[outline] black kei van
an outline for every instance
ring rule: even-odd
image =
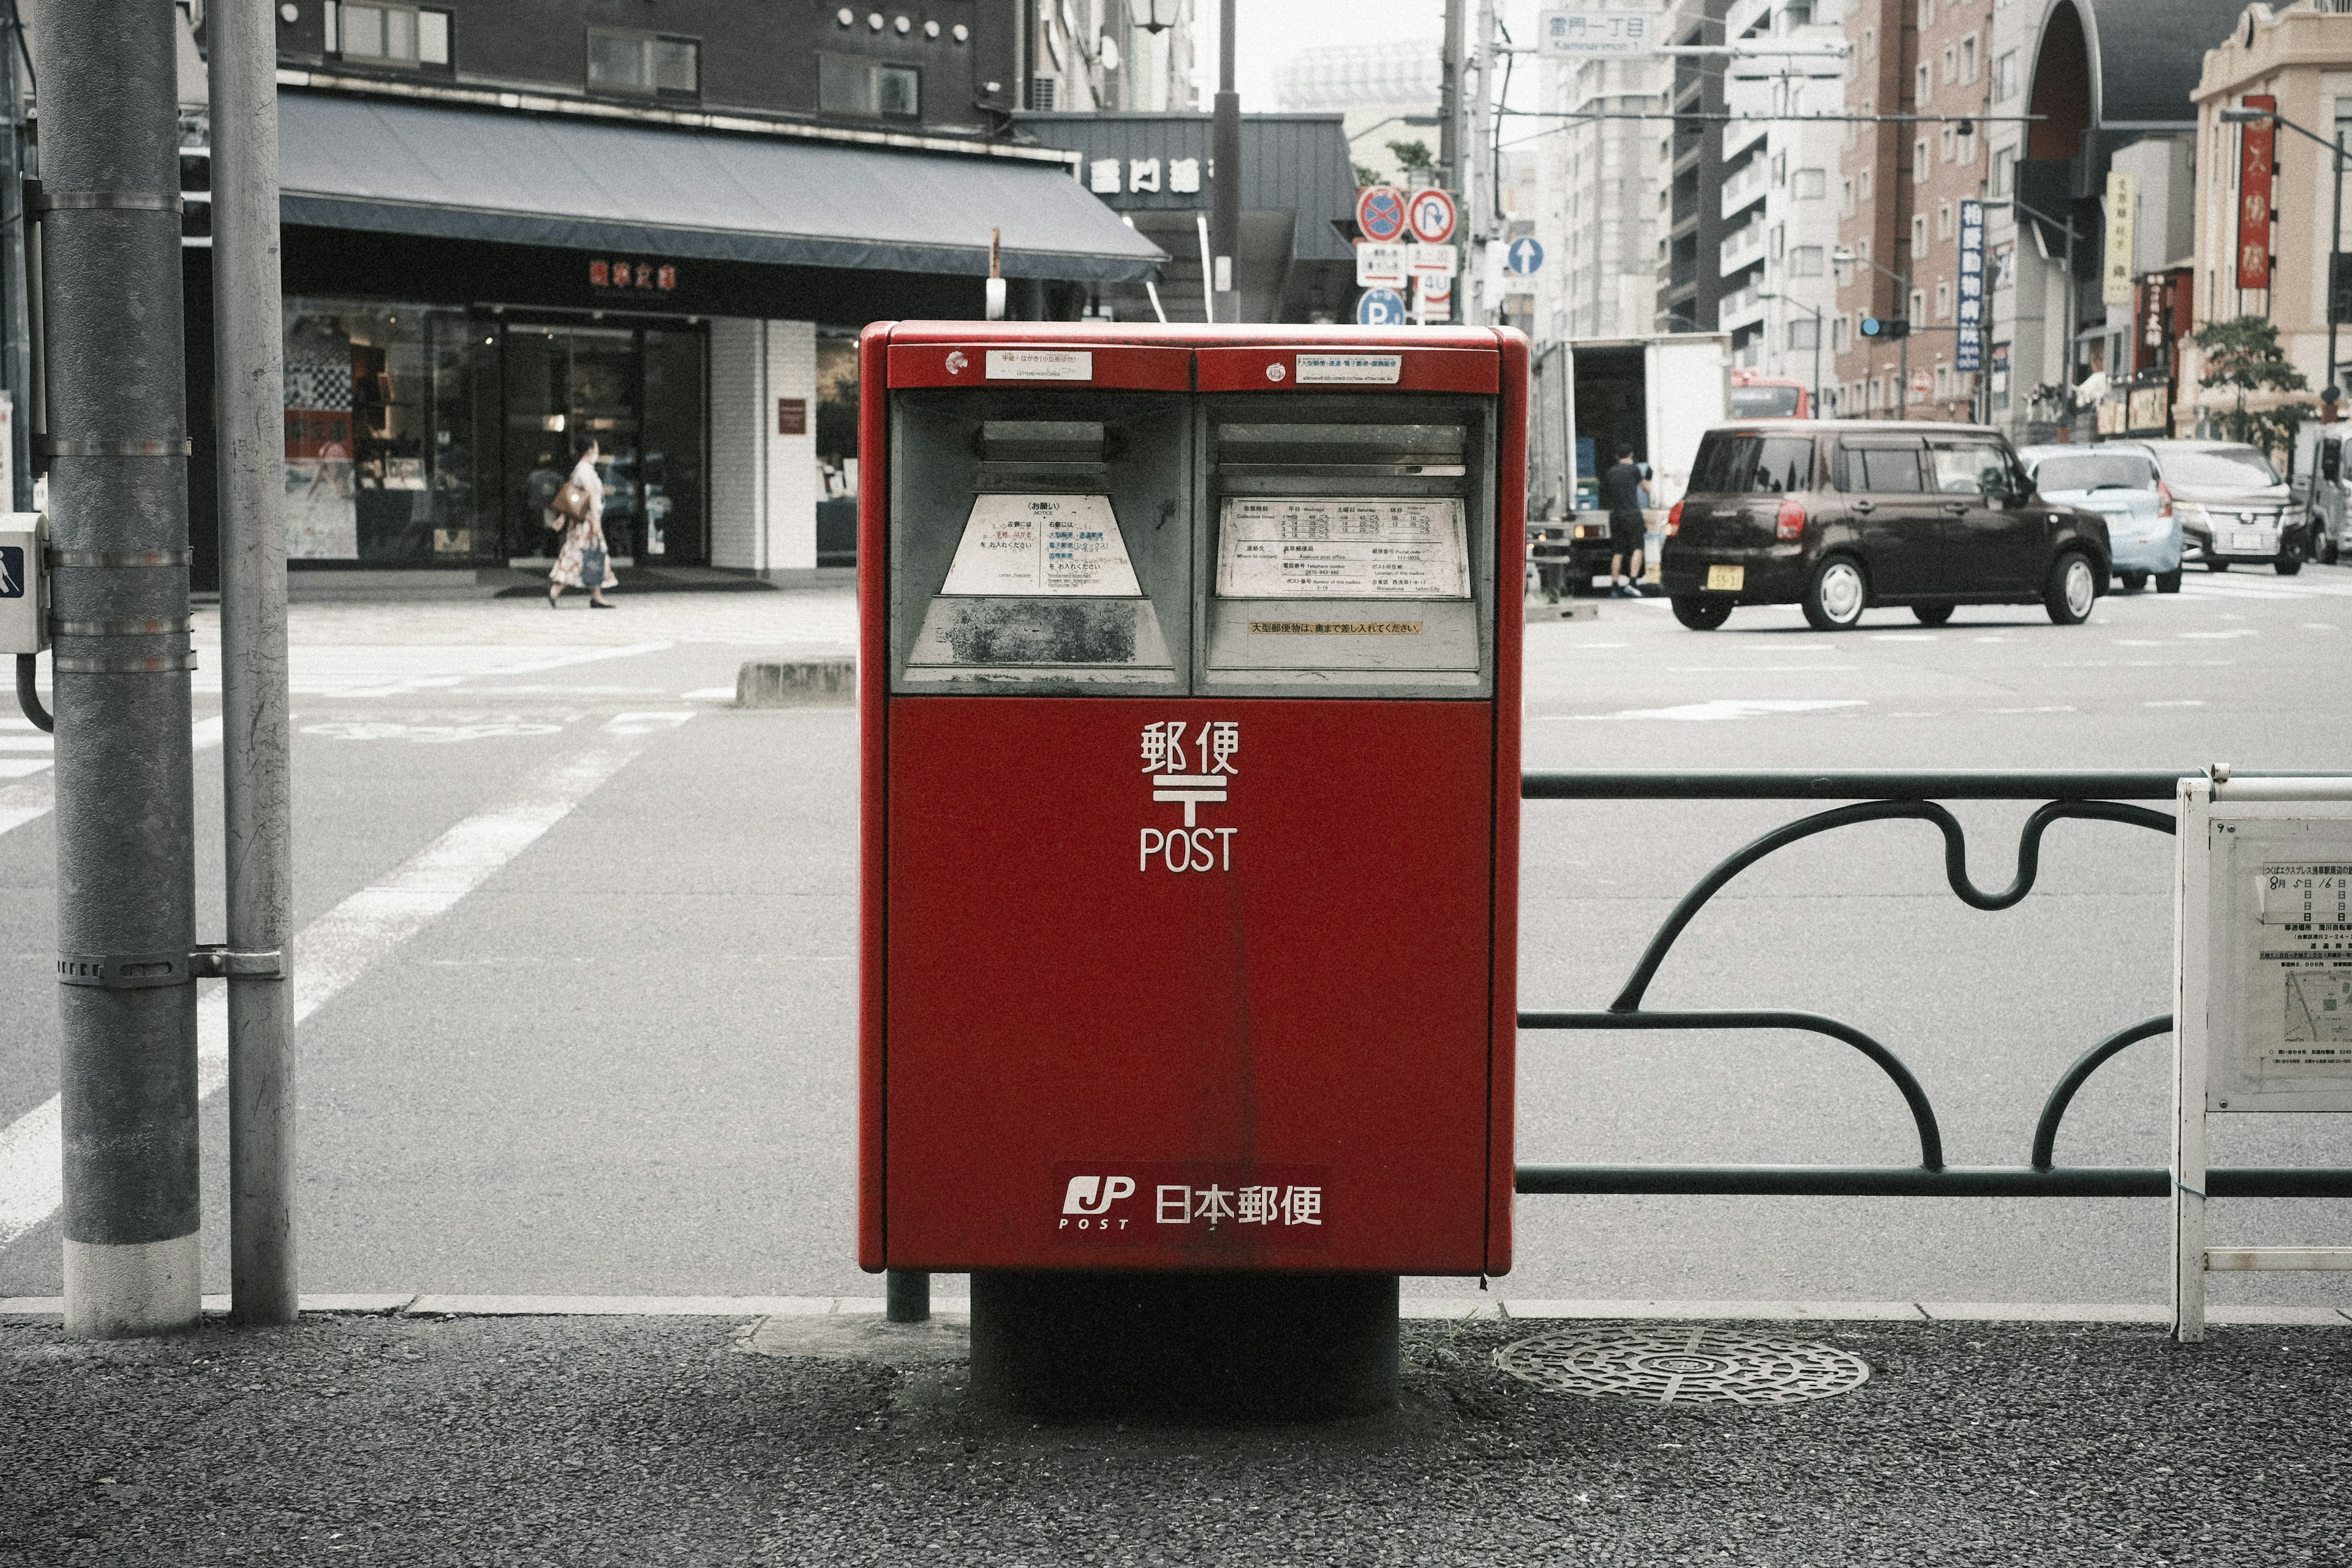
[[[1798,604],[1818,630],[1850,629],[1874,606],[1907,605],[1922,624],[1941,626],[1961,604],[2040,604],[2059,625],[2081,624],[2109,585],[2110,552],[2105,523],[2098,514],[2043,502],[2005,437],[1986,426],[1924,422],[1774,421],[1715,428],[1703,437],[1686,494],[1669,512],[1660,565],[1663,585],[1682,625],[1701,631],[1721,626],[1739,605]]]

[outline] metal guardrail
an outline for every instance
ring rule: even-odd
[[[1860,1028],[1819,1014],[1780,1010],[1643,1011],[1644,994],[1679,936],[1710,900],[1747,868],[1781,848],[1824,832],[1874,821],[1914,819],[1934,823],[1944,837],[1947,879],[1955,894],[1974,909],[1996,912],[2018,905],[2036,882],[2041,837],[2058,820],[2108,821],[2171,834],[2174,817],[2126,801],[2176,799],[2179,781],[2202,770],[2040,772],[1582,772],[1523,773],[1522,798],[1529,800],[1823,800],[1850,802],[1774,828],[1726,858],[1685,895],[1658,928],[1617,997],[1602,1011],[1521,1011],[1520,1028],[1583,1031],[1766,1029],[1811,1032],[1842,1041],[1876,1064],[1902,1095],[1916,1126],[1921,1154],[1917,1166],[1577,1164],[1521,1164],[1515,1184],[1521,1194],[1896,1196],[2170,1197],[2173,1180],[2168,1167],[2056,1167],[2056,1138],[2068,1105],[2093,1074],[2130,1045],[2171,1031],[2170,1015],[2153,1017],[2118,1030],[2083,1053],[2047,1095],[2023,1166],[1948,1166],[1937,1117],[1926,1090],[1897,1054]],[[1980,889],[1969,876],[1964,830],[1937,800],[2041,800],[2021,831],[2013,879],[1998,893]],[[2216,1197],[2352,1196],[2352,1168],[2237,1167],[2208,1170],[2206,1194]],[[2232,778],[2325,776],[2238,771]]]

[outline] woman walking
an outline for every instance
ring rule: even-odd
[[[604,488],[595,469],[600,448],[593,437],[581,447],[575,466],[555,501],[554,512],[569,520],[560,554],[551,573],[550,605],[555,608],[564,587],[586,587],[592,608],[615,607],[602,596],[604,589],[619,585],[617,577],[611,568],[602,521],[602,504]]]

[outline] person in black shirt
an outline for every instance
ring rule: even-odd
[[[1619,597],[1640,597],[1636,585],[1643,569],[1643,556],[1645,524],[1643,513],[1650,496],[1632,446],[1620,447],[1617,462],[1602,476],[1600,493],[1607,507],[1612,538],[1611,595]]]

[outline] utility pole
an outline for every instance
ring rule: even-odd
[[[218,513],[222,538],[222,654],[228,1014],[232,1317],[241,1323],[292,1323],[298,1311],[292,1210],[294,1171],[294,1024],[286,956],[291,934],[290,746],[285,545],[278,505],[283,488],[284,425],[274,11],[270,0],[214,0],[207,16],[213,186]]]
[[[1462,321],[1482,325],[1488,320],[1484,255],[1496,230],[1494,215],[1500,173],[1492,142],[1494,65],[1498,56],[1497,18],[1494,0],[1477,0],[1475,48],[1463,62],[1465,105],[1463,143],[1464,176],[1459,185],[1462,252]]]
[[[1437,171],[1440,185],[1460,192],[1464,189],[1465,129],[1464,125],[1466,0],[1445,0],[1441,57],[1440,144]]]
[[[46,314],[55,646],[57,907],[61,1051],[65,1329],[78,1337],[123,1337],[191,1326],[199,1319],[198,1112],[194,898],[186,450],[173,7],[149,0],[42,0],[39,12]]]
[[[1238,98],[1235,87],[1235,0],[1220,0],[1219,89],[1213,100],[1212,134],[1212,277],[1204,279],[1204,289],[1213,302],[1209,319],[1238,323],[1241,318],[1236,277],[1239,236],[1242,163]]]

